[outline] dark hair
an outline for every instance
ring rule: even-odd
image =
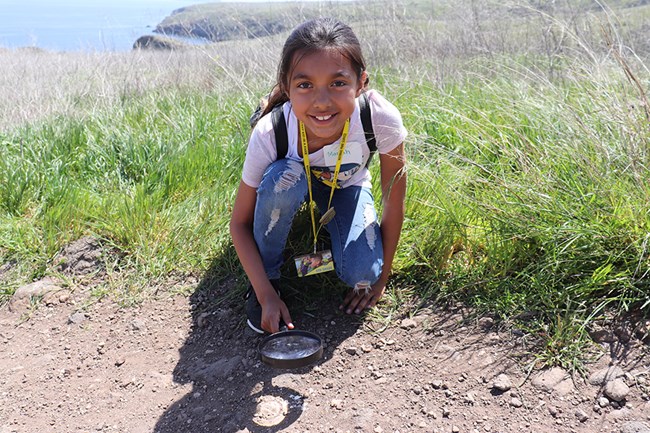
[[[289,100],[286,89],[294,62],[294,56],[298,53],[305,55],[316,51],[334,48],[350,61],[352,66],[358,77],[367,69],[359,41],[350,27],[334,18],[318,18],[304,22],[294,29],[284,44],[277,74],[277,82],[270,94],[268,102],[261,115],[269,113],[274,107]],[[362,85],[367,87],[368,79]]]

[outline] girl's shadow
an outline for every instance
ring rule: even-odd
[[[342,288],[335,289],[334,276],[282,280],[283,297],[288,305],[297,328],[317,333],[324,339],[324,354],[322,359],[311,366],[292,370],[275,370],[260,362],[257,348],[261,338],[247,327],[245,321],[243,287],[233,279],[216,279],[217,272],[210,270],[203,278],[190,298],[191,317],[192,321],[189,333],[180,351],[180,358],[173,371],[174,384],[186,390],[184,397],[167,407],[154,428],[155,433],[208,432],[235,432],[246,429],[251,432],[276,432],[287,428],[301,418],[307,391],[301,383],[301,376],[310,374],[315,366],[328,362],[339,345],[356,332],[361,323],[361,318],[340,313],[338,308],[343,292]],[[218,258],[211,269],[218,269]],[[318,288],[326,285],[334,290]],[[300,286],[298,290],[291,286]]]

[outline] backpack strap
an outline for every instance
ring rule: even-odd
[[[283,111],[283,103],[274,107],[271,112],[273,128],[276,142],[277,160],[282,159],[286,157],[288,150],[288,136],[286,123]],[[373,128],[371,117],[371,110],[368,96],[364,91],[359,98],[360,112],[360,116],[366,140],[367,145],[370,151],[370,155],[366,165],[367,168],[377,150],[376,139]]]
[[[376,140],[371,119],[371,112],[368,95],[364,91],[359,98],[360,112],[360,116],[365,135],[367,145],[370,151],[369,158],[367,162],[366,167],[368,167],[373,157],[377,150]]]
[[[274,107],[271,112],[273,128],[276,142],[277,160],[285,158],[288,151],[288,136],[286,122],[284,117],[283,108],[284,103]]]

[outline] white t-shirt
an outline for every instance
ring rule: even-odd
[[[343,187],[353,185],[371,187],[371,175],[365,166],[370,154],[366,141],[360,114],[359,103],[357,99],[355,110],[351,116],[349,134],[337,182]],[[243,168],[242,180],[249,186],[257,189],[267,167],[277,159],[277,152],[271,116],[267,115],[260,119],[251,134]],[[382,154],[389,153],[403,142],[407,135],[400,113],[394,105],[389,102],[375,90],[367,91],[371,112],[371,118],[378,152]],[[340,139],[309,155],[309,159],[312,171],[322,172],[323,178],[328,178],[334,172],[340,141]],[[299,136],[298,121],[294,113],[290,102],[286,102],[283,107],[288,136],[288,148],[286,158],[302,162],[302,157],[298,156]]]

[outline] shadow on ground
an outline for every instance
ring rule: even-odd
[[[338,307],[342,295],[341,291],[305,297],[302,293],[284,287],[302,284],[304,288],[319,282],[310,277],[310,282],[283,280],[283,296],[288,305],[297,328],[315,332],[324,339],[324,357],[312,366],[291,370],[274,369],[260,362],[257,350],[261,338],[246,326],[241,283],[232,278],[216,278],[216,260],[212,269],[205,275],[190,298],[192,324],[186,340],[180,351],[180,358],[172,374],[176,386],[191,386],[191,390],[180,400],[171,402],[155,426],[155,433],[206,432],[235,432],[246,429],[251,432],[275,432],[284,430],[300,419],[308,391],[301,383],[301,378],[310,374],[314,367],[328,363],[335,349],[358,330],[361,318],[339,314]]]

